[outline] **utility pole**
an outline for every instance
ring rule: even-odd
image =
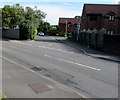
[[[80,28],[80,24],[81,23],[77,24],[77,31],[78,29],[77,36],[77,42],[79,40],[79,36]]]
[[[67,20],[65,20],[66,26],[65,38],[66,36],[67,38],[67,31],[68,25],[67,24]]]

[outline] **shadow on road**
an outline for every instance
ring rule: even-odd
[[[45,43],[43,42],[48,43],[58,43],[58,46],[65,50],[67,50],[69,52],[74,52],[82,54],[85,53],[83,51],[72,46],[66,43],[70,41],[67,40],[63,37],[56,37],[58,36],[54,37],[46,36],[42,37],[40,36],[38,37],[34,40],[38,42],[42,42]],[[61,38],[61,40],[60,40],[57,38]]]
[[[53,40],[52,39],[48,39],[44,40],[37,39],[34,41],[41,42],[46,42],[51,43],[49,42],[55,43],[59,43],[59,41]]]

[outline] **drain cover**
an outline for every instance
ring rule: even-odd
[[[47,92],[48,91],[52,90],[52,89],[48,87],[48,86],[44,84],[39,83],[37,84],[28,84],[28,85],[34,92],[38,94],[39,93]]]

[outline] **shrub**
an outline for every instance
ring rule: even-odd
[[[35,29],[34,27],[33,33],[32,31],[33,35],[32,33],[31,38],[32,40],[35,39],[35,38],[38,32],[36,27]]]
[[[23,39],[29,39],[32,33],[32,25],[30,21],[28,20],[24,20],[26,21],[21,22],[19,28],[20,26],[20,38]]]
[[[68,33],[65,32],[61,32],[57,34],[60,36],[66,36],[64,35]]]
[[[33,26],[31,21],[27,20],[26,20],[22,22],[21,21],[20,28],[20,35],[21,39],[32,39],[32,40],[36,37],[37,33],[37,28],[33,28],[35,27]]]

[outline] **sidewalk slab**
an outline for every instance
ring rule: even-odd
[[[19,65],[7,59],[3,58],[2,61],[2,68],[3,77],[2,81],[3,85],[2,84],[3,92],[7,98],[81,98],[83,97],[74,92],[68,88],[56,83],[56,82],[53,81],[43,77],[41,75],[34,73],[36,72],[31,71],[23,66],[22,67]]]

